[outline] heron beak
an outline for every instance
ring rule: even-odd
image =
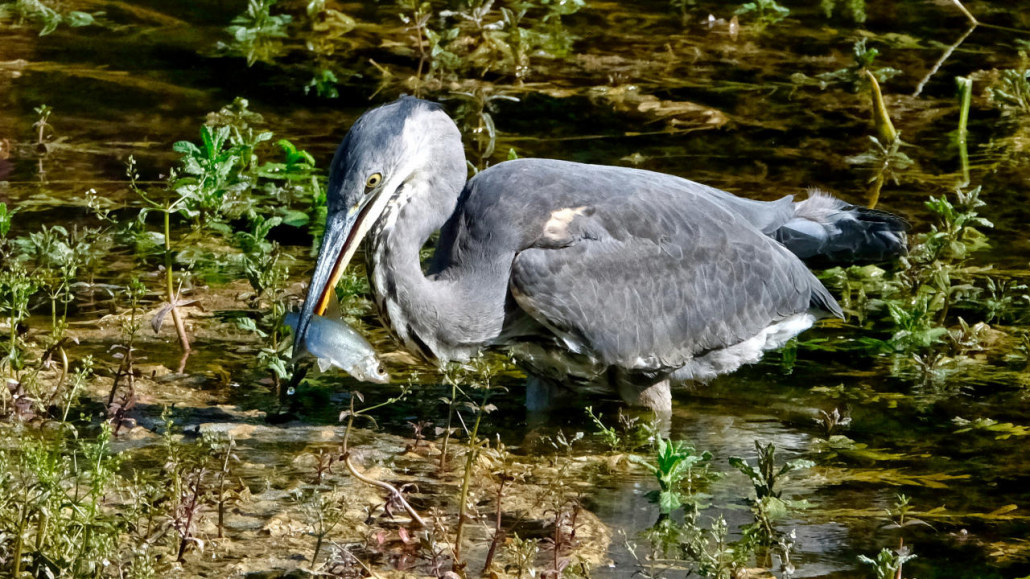
[[[310,323],[314,315],[323,315],[331,299],[335,299],[333,291],[364,237],[383,211],[385,203],[380,201],[382,194],[377,194],[363,203],[348,210],[328,214],[322,243],[309,287],[308,294],[301,311],[294,337],[293,352],[295,356],[300,353]]]

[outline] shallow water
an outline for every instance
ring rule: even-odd
[[[789,19],[760,28],[744,15],[735,34],[728,23],[735,5],[701,1],[689,3],[686,23],[666,2],[594,2],[562,22],[576,39],[568,59],[531,58],[531,72],[522,84],[491,75],[482,83],[519,101],[497,100],[492,116],[498,131],[494,163],[512,148],[520,155],[632,166],[672,173],[747,196],[770,199],[819,187],[864,205],[871,172],[846,160],[867,150],[872,126],[868,91],[845,81],[821,88],[798,79],[850,67],[854,41],[864,38],[881,52],[874,65],[903,71],[881,85],[912,166],[882,188],[879,207],[902,215],[923,232],[933,218],[923,204],[927,197],[950,194],[963,178],[950,134],[958,124],[955,76],[975,79],[970,124],[971,183],[982,187],[991,246],[975,259],[1026,283],[1029,250],[1025,116],[1000,111],[985,91],[999,69],[1017,68],[1030,36],[1030,12],[1016,2],[974,2],[967,5],[982,21],[1012,28],[976,27],[927,80],[934,63],[970,26],[950,2],[899,1],[868,6],[864,25],[840,14],[827,18],[815,3],[788,3]],[[1030,425],[1026,364],[986,352],[972,366],[931,382],[898,367],[899,357],[801,347],[790,370],[778,354],[711,384],[677,392],[669,436],[713,452],[715,468],[727,475],[712,484],[709,517],[721,512],[734,529],[750,521],[747,480],[726,463],[731,455],[754,459],[754,440],[775,443],[781,458],[812,458],[817,466],[791,475],[785,494],[812,504],[776,526],[796,530],[795,577],[873,576],[857,558],[897,544],[900,533],[918,557],[904,566],[907,577],[1019,577],[1030,574],[1030,469],[1024,435],[996,439],[993,432],[956,432],[955,417]],[[310,152],[323,171],[347,128],[365,109],[408,90],[396,82],[377,94],[381,78],[369,61],[402,67],[412,61],[380,40],[406,38],[395,7],[384,3],[329,3],[360,22],[329,58],[335,68],[361,74],[341,81],[335,100],[303,93],[318,57],[303,46],[302,2],[275,7],[297,16],[278,58],[253,65],[216,47],[242,2],[83,2],[75,9],[106,12],[99,26],[59,29],[41,38],[35,25],[0,25],[0,200],[20,209],[11,235],[26,235],[43,224],[92,224],[83,196],[91,188],[114,203],[118,218],[131,219],[138,206],[125,177],[124,161],[134,155],[143,182],[157,187],[178,160],[171,143],[196,139],[206,115],[242,95],[268,129]],[[296,457],[339,436],[336,424],[355,381],[333,374],[307,381],[294,394],[296,408],[286,425],[264,425],[277,406],[275,394],[253,369],[256,340],[225,322],[245,308],[238,271],[210,268],[198,274],[197,291],[206,311],[190,311],[195,351],[178,377],[179,355],[167,325],[158,338],[147,329],[138,349],[154,373],[135,412],[141,426],[159,432],[161,407],[177,402],[176,421],[188,430],[211,424],[259,424],[241,444],[249,484],[260,487],[268,469],[283,473],[280,488],[310,469]],[[447,417],[438,399],[450,393],[430,369],[395,357],[387,360],[394,377],[423,372],[413,396],[376,414],[381,439],[365,434],[358,438],[396,471],[407,468],[421,484],[422,502],[447,504],[455,480],[436,480],[429,465],[399,454],[417,419],[441,426]],[[616,533],[595,575],[629,577],[637,568],[618,530],[634,543],[657,518],[657,508],[643,495],[656,488],[653,477],[639,468],[579,480],[584,506]],[[511,392],[492,401],[502,409],[486,419],[481,435],[498,436],[527,459],[550,452],[539,437],[595,429],[579,412],[527,417],[520,401],[524,388],[516,371],[496,379]],[[114,304],[104,299],[72,311],[80,343],[71,355],[105,357],[119,326],[91,324]],[[313,264],[308,231],[282,227],[273,235],[296,260],[289,270],[297,298]],[[863,452],[827,448],[818,412],[847,407],[853,422],[844,431]],[[823,324],[802,337],[846,346],[854,337],[878,334],[853,322]],[[120,284],[136,266],[131,248],[116,247],[97,274],[97,282]],[[883,513],[901,492],[930,525],[894,530]],[[53,106],[47,151],[36,149],[34,106]],[[382,353],[398,350],[366,307],[360,316]],[[265,568],[289,568],[293,544],[286,541]],[[142,435],[118,443],[128,450],[152,447],[157,437]],[[361,384],[361,391],[378,403],[397,389]],[[601,444],[589,437],[572,454],[602,455]],[[282,497],[268,495],[256,510],[271,516]],[[615,400],[592,400],[610,418],[619,406]],[[50,311],[41,305],[29,327],[45,326]],[[1027,332],[1025,315],[1006,330],[1014,336]],[[246,536],[258,522],[239,521],[240,537]],[[160,288],[157,274],[145,274],[151,291]],[[764,563],[782,577],[777,560]]]

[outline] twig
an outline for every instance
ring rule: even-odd
[[[967,17],[974,26],[980,24],[973,14],[967,10],[960,0],[952,0],[953,4]]]
[[[404,508],[415,523],[422,527],[427,527],[427,524],[414,508],[404,499],[400,491],[391,484],[368,477],[358,472],[350,460],[350,451],[344,453],[343,458],[345,464],[351,474],[360,481],[370,485],[377,486],[389,492],[392,498],[396,499]]]
[[[965,40],[976,28],[979,23],[973,20],[973,24],[954,44],[950,46],[921,81],[912,95],[914,97],[918,97],[931,77],[938,71],[943,64],[951,55]]]

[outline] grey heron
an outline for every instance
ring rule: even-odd
[[[542,384],[614,389],[629,403],[667,411],[671,406],[669,383],[710,378],[755,361],[825,316],[841,316],[840,306],[802,260],[844,263],[886,260],[905,251],[905,221],[888,213],[855,207],[827,195],[815,195],[797,203],[790,196],[769,202],[750,200],[675,176],[624,167],[590,165],[549,159],[518,159],[497,164],[468,179],[460,130],[439,105],[409,96],[363,113],[348,132],[331,161],[326,229],[300,319],[294,349],[300,349],[312,315],[324,312],[337,281],[365,237],[370,285],[381,317],[405,347],[431,360],[463,360],[488,347],[508,347],[538,387]],[[425,269],[419,252],[437,230],[441,233],[434,257]]]

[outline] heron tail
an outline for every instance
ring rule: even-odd
[[[907,253],[907,235],[908,223],[903,219],[888,212],[855,206],[816,190],[807,199],[794,204],[794,216],[773,232],[772,236],[793,253],[810,265],[817,266],[833,266],[885,262]]]

